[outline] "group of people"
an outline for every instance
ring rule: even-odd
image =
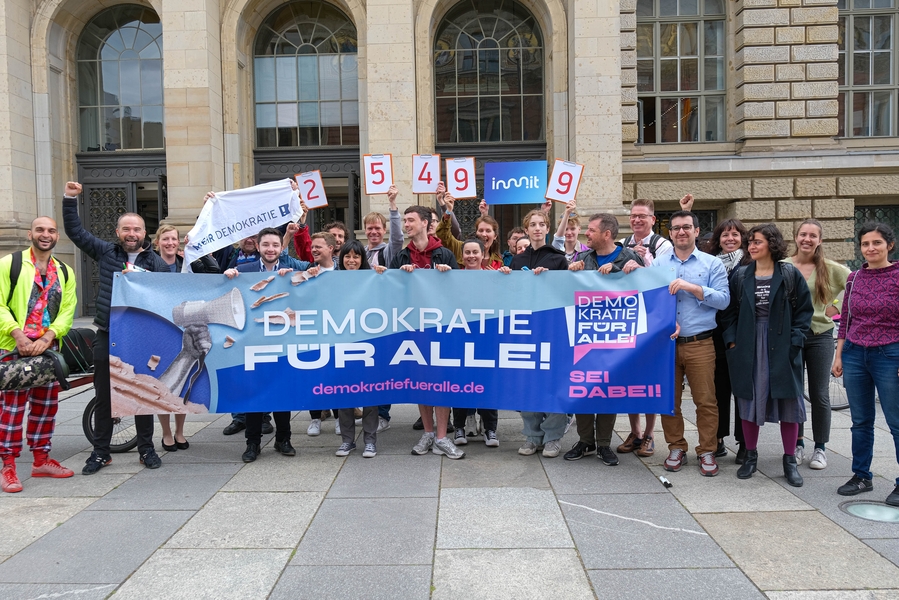
[[[633,234],[618,240],[618,218],[601,212],[587,218],[583,244],[575,202],[568,203],[553,235],[548,205],[530,211],[506,237],[507,250],[501,247],[499,225],[482,201],[472,237],[463,240],[455,213],[455,199],[441,186],[437,197],[439,209],[411,205],[400,214],[395,186],[388,193],[389,217],[373,211],[362,219],[368,244],[352,238],[344,223],[333,222],[311,236],[304,217],[282,230],[271,228],[191,264],[191,270],[237,278],[241,273],[305,271],[311,277],[330,270],[456,270],[531,271],[535,277],[548,270],[592,271],[629,274],[641,268],[665,268],[675,273],[668,290],[676,299],[674,414],[660,417],[668,452],[663,468],[676,473],[689,462],[682,410],[683,382],[689,385],[696,412],[698,469],[703,476],[717,476],[731,428],[731,402],[739,479],[749,479],[757,469],[759,430],[766,423],[778,423],[781,432],[784,476],[792,487],[804,484],[798,468],[806,458],[804,376],[807,371],[814,446],[809,454],[809,468],[825,469],[830,428],[829,382],[831,373],[844,379],[852,413],[853,476],[837,493],[850,496],[873,489],[871,472],[876,390],[899,453],[899,267],[888,260],[896,242],[892,230],[884,224],[864,224],[857,237],[866,264],[855,273],[823,256],[823,225],[812,218],[801,222],[795,233],[795,251],[788,258],[785,238],[773,223],[746,227],[736,219],[723,220],[702,244],[692,196],[685,196],[668,224],[669,240],[652,231],[656,220],[652,200],[634,200],[629,217]],[[156,272],[180,272],[180,233],[170,225],[161,226],[150,244],[142,217],[128,212],[118,219],[115,242],[105,242],[84,229],[76,209],[81,184],[68,182],[63,202],[64,231],[76,246],[99,264],[100,288],[96,304],[95,385],[97,396],[94,447],[81,472],[90,476],[111,462],[109,447],[111,435],[108,329],[113,275],[125,265]],[[10,256],[0,261],[0,360],[39,354],[53,345],[70,329],[75,308],[75,274],[51,255],[59,235],[54,220],[42,216],[33,222],[20,276],[13,280]],[[655,454],[656,415],[629,414],[630,432],[621,445],[610,447],[616,415],[521,412],[524,440],[517,453],[552,458],[562,454],[561,438],[574,421],[579,439],[562,457],[569,461],[595,455],[607,466],[618,465],[618,453]],[[26,403],[31,405],[26,434],[34,455],[33,476],[70,477],[74,473],[48,457],[59,388],[56,384],[22,391],[3,391],[0,412],[0,450],[3,492],[21,491],[15,463],[22,449],[22,421]],[[498,447],[496,410],[488,406],[451,408],[421,404],[416,428],[424,431],[411,453],[463,458],[471,436],[481,435],[487,447]],[[364,458],[377,456],[377,435],[390,427],[390,405],[311,411],[307,435],[320,435],[322,420],[333,413],[341,440],[336,456],[346,456],[356,450],[355,426],[362,424]],[[257,460],[263,434],[275,432],[274,451],[293,457],[289,411],[233,414],[225,435],[246,431],[245,463]],[[153,416],[135,416],[140,462],[150,469],[162,464],[153,446]],[[165,451],[188,450],[183,416],[159,415]],[[886,502],[899,506],[899,480]],[[479,432],[471,431],[474,414],[480,416]],[[834,317],[843,324],[834,343]],[[841,314],[836,300],[845,292]],[[297,259],[286,251],[292,243]]]

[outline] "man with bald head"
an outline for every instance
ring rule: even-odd
[[[39,217],[33,220],[27,235],[31,244],[30,248],[0,258],[0,361],[13,360],[16,354],[22,357],[39,355],[49,348],[57,349],[59,339],[67,333],[72,325],[76,304],[76,284],[73,270],[51,255],[59,239],[57,224],[51,217]],[[26,432],[27,442],[33,454],[32,477],[68,478],[74,473],[49,457],[58,406],[59,382],[22,390],[0,390],[0,458],[2,462],[0,473],[0,490],[12,494],[22,490],[15,463],[21,452],[23,443],[23,421],[26,405],[30,406]]]
[[[108,242],[100,239],[85,230],[78,215],[77,198],[81,193],[82,185],[76,182],[67,182],[63,202],[63,215],[65,232],[75,245],[98,263],[99,277],[99,290],[96,302],[96,316],[94,322],[97,327],[97,335],[94,347],[94,383],[97,401],[94,428],[94,448],[81,473],[89,476],[111,463],[110,446],[112,431],[109,349],[109,319],[113,277],[116,272],[122,272],[125,262],[146,271],[169,272],[169,266],[152,249],[146,234],[144,220],[136,213],[123,213],[118,220],[116,230],[117,242]],[[141,464],[152,470],[161,466],[161,461],[155,451],[152,438],[154,426],[154,415],[136,415],[135,420]]]

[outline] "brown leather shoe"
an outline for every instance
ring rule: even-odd
[[[645,436],[643,439],[639,449],[636,450],[636,454],[641,457],[651,457],[654,453],[654,441],[652,436]]]
[[[642,439],[637,437],[634,433],[630,433],[623,443],[617,447],[617,453],[631,453],[640,448],[643,441]]]

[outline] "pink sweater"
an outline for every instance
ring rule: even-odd
[[[873,269],[862,268],[850,275],[846,293],[849,302],[844,300],[841,315],[841,324],[838,334],[839,339],[846,339],[855,344],[867,347],[881,346],[899,342],[899,261],[885,268]]]

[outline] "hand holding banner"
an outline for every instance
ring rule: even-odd
[[[295,175],[295,178],[299,187],[300,198],[305,202],[307,208],[312,209],[324,207],[328,204],[320,172],[319,170],[309,172]]]
[[[475,171],[474,157],[467,157],[463,158],[446,159],[447,192],[457,199],[476,198],[477,194]]]
[[[556,159],[546,192],[545,198],[556,201],[566,203],[575,199],[581,178],[583,173],[584,165],[562,160],[563,159]]]
[[[423,155],[415,154],[413,157],[413,175],[412,192],[415,194],[433,194],[437,192],[437,187],[440,181],[440,154],[428,155]]]
[[[363,158],[364,182],[366,195],[371,195],[386,194],[393,183],[392,154],[365,154]]]

